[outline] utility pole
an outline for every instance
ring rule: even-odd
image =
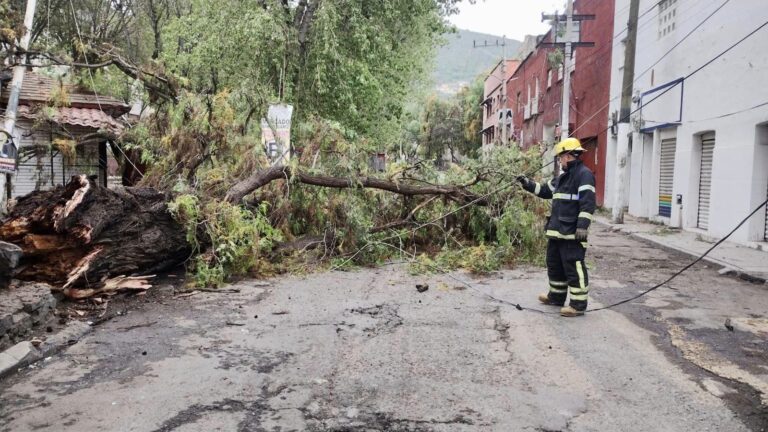
[[[549,47],[562,48],[564,53],[563,66],[563,79],[560,128],[561,130],[560,138],[561,140],[570,136],[570,107],[571,77],[570,72],[573,67],[573,50],[577,47],[594,47],[594,42],[584,42],[580,41],[580,34],[574,34],[574,22],[578,22],[595,19],[595,15],[574,15],[573,10],[573,0],[567,0],[566,15],[548,15],[542,14],[542,21],[547,20],[554,20],[552,35],[553,42],[540,44],[543,47]],[[564,42],[558,41],[558,32],[561,21],[565,21],[565,27]],[[557,175],[559,171],[559,164],[555,160],[555,165],[554,174]]]
[[[625,186],[627,174],[628,145],[631,133],[630,118],[632,103],[637,35],[637,30],[639,15],[639,0],[631,0],[627,27],[628,31],[626,41],[621,101],[618,127],[617,146],[617,167],[616,171],[614,201],[612,211],[612,223],[623,224],[625,195]]]
[[[562,94],[561,113],[561,139],[568,137],[570,132],[569,128],[570,110],[570,89],[571,85],[570,72],[572,65],[572,54],[573,50],[572,46],[573,16],[573,0],[568,0],[566,12],[566,25],[564,55],[564,70]]]
[[[4,138],[3,144],[10,140],[13,135],[16,120],[20,93],[22,87],[25,70],[25,66],[17,64],[14,68],[12,80],[10,86],[10,90],[3,129],[7,134]],[[35,8],[36,8],[36,0],[28,0],[26,6],[24,25],[25,32],[20,41],[19,46],[25,51],[29,48]],[[6,176],[0,176],[0,189],[4,194],[0,199],[3,204],[2,209],[4,212],[6,199],[10,196],[10,192],[11,176],[15,169],[10,170],[2,169],[0,172],[6,172]],[[18,143],[14,143],[13,153],[14,157],[18,154]]]
[[[508,106],[507,101],[507,89],[506,66],[506,35],[503,35],[502,50],[501,76],[502,84],[502,122],[500,134],[502,145],[506,145],[508,138],[506,132],[507,128],[506,125],[507,117],[506,115]]]

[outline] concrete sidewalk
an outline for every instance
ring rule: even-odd
[[[625,214],[624,223],[620,225],[611,223],[608,217],[600,215],[595,215],[595,221],[610,228],[659,245],[671,249],[696,257],[705,253],[718,240],[709,238],[699,233],[672,228],[662,225],[650,223]],[[765,283],[768,279],[768,252],[757,248],[752,248],[726,241],[708,254],[704,261],[723,267],[723,273],[732,272],[745,279]]]

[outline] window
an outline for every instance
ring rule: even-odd
[[[664,0],[659,3],[659,14],[658,39],[661,39],[670,34],[676,29],[677,7],[678,0]]]
[[[551,88],[552,83],[553,73],[552,69],[549,69],[547,75],[547,89]]]

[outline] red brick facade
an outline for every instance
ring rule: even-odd
[[[595,48],[580,47],[575,50],[575,66],[571,73],[570,128],[572,135],[580,139],[589,152],[583,158],[587,166],[596,174],[598,204],[602,206],[605,177],[605,159],[607,146],[608,108],[610,90],[611,58],[613,39],[614,2],[601,0],[576,0],[574,12],[580,14],[595,14],[595,20],[581,22],[581,40],[595,42]],[[507,89],[509,105],[513,109],[514,127],[514,138],[525,149],[535,145],[550,149],[559,136],[559,125],[562,108],[562,75],[561,70],[551,68],[547,55],[555,49],[541,47],[541,42],[551,42],[551,32],[543,36],[533,51],[524,59],[508,82]]]

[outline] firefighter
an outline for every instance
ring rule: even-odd
[[[587,268],[584,262],[589,228],[596,208],[595,180],[593,174],[580,159],[585,150],[577,138],[566,138],[555,146],[554,153],[558,158],[562,173],[558,178],[545,183],[537,183],[523,175],[516,178],[525,190],[543,199],[553,199],[551,214],[548,218],[545,229],[548,240],[546,261],[549,284],[549,292],[539,296],[539,301],[547,305],[561,306],[560,314],[568,318],[583,315],[588,305],[589,282]],[[565,306],[565,301],[570,291],[570,305]]]

